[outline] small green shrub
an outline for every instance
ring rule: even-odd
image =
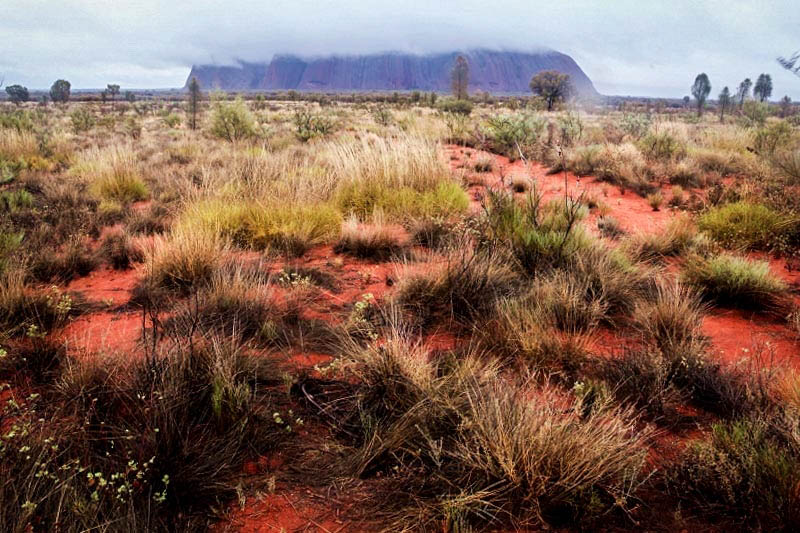
[[[218,138],[233,142],[250,138],[256,135],[256,125],[255,120],[244,102],[239,97],[235,101],[231,102],[218,101],[215,104],[211,119],[211,133]]]
[[[70,118],[73,131],[77,134],[85,132],[89,130],[94,126],[96,121],[94,115],[88,109],[83,106],[80,106],[70,113]]]
[[[329,134],[334,130],[335,124],[331,118],[321,114],[316,114],[306,110],[296,111],[293,119],[295,127],[295,134],[298,139],[303,142],[307,142],[313,138],[324,136]]]
[[[450,113],[462,115],[468,115],[472,112],[473,106],[472,102],[468,100],[460,100],[451,98],[447,98],[439,101],[437,105],[438,109],[446,113]]]
[[[748,526],[778,531],[790,531],[800,528],[800,461],[797,434],[780,428],[776,430],[775,425],[762,416],[757,415],[730,422],[721,422],[714,424],[708,439],[691,445],[685,454],[680,465],[669,470],[666,475],[669,484],[679,497],[705,511],[717,512],[721,511],[744,520]]]

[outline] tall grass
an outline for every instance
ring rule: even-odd
[[[82,159],[73,166],[70,172],[88,183],[91,192],[99,199],[124,203],[146,199],[149,194],[148,188],[142,179],[135,150],[131,146],[119,145],[114,145],[104,150],[94,149],[83,155]]]

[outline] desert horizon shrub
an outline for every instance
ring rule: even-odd
[[[488,150],[508,157],[512,160],[519,159],[520,151],[527,157],[531,156],[535,145],[539,140],[544,131],[546,123],[543,118],[535,114],[510,114],[489,117],[481,130],[487,138]]]
[[[238,98],[230,103],[219,99],[214,105],[211,117],[210,131],[213,136],[231,142],[235,142],[248,139],[255,136],[257,132],[255,119],[242,99]]]

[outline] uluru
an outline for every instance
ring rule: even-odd
[[[530,52],[477,49],[472,50],[421,55],[393,52],[364,55],[334,55],[305,58],[297,55],[277,55],[267,62],[250,62],[240,61],[235,65],[194,65],[186,82],[195,76],[203,88],[232,91],[291,90],[332,92],[355,91],[448,91],[450,86],[450,71],[457,57],[463,54],[470,66],[470,91],[487,91],[494,94],[528,93],[531,76],[543,70],[554,70],[569,74],[578,95],[582,97],[593,97],[598,95],[591,81],[581,68],[569,55],[551,50]]]

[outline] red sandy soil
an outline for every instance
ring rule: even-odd
[[[279,485],[274,492],[265,494],[247,501],[243,508],[235,510],[229,522],[221,523],[216,530],[218,533],[235,531],[243,533],[275,533],[299,531],[313,533],[365,532],[376,530],[354,522],[349,517],[348,504],[334,502],[331,497],[311,490],[283,487]]]
[[[141,313],[122,307],[130,301],[130,293],[140,279],[140,269],[134,269],[119,271],[108,268],[96,270],[85,277],[74,280],[65,289],[71,292],[78,292],[91,303],[106,306],[105,310],[90,313],[80,316],[61,330],[60,336],[67,344],[68,350],[74,354],[92,354],[100,352],[111,353],[131,353],[140,337],[142,320]]]
[[[504,186],[509,189],[513,177],[526,178],[535,184],[542,197],[544,202],[563,198],[565,185],[564,172],[548,175],[548,168],[540,163],[517,160],[511,163],[507,157],[469,148],[465,148],[455,145],[447,145],[445,148],[452,170],[463,169],[469,174],[484,182],[488,186],[496,189]],[[568,196],[578,197],[582,192],[587,197],[593,197],[611,207],[611,214],[619,221],[622,228],[628,232],[653,232],[664,227],[677,212],[667,208],[655,211],[649,206],[646,199],[641,197],[632,191],[621,191],[619,187],[599,181],[592,176],[580,177],[568,171],[566,187]],[[495,161],[492,172],[476,173],[468,167],[480,157],[493,157]],[[484,186],[477,185],[470,187],[472,199],[472,210],[480,210],[480,203],[475,194],[482,193]],[[596,227],[596,214],[592,213],[585,221],[590,228]],[[661,191],[665,199],[669,198],[670,187],[664,186]],[[686,190],[687,194],[691,194],[692,190]]]

